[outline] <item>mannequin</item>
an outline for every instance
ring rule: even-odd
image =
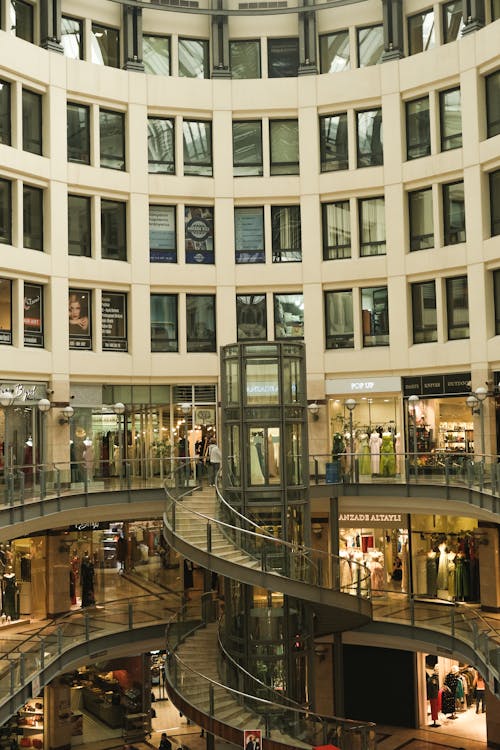
[[[427,557],[426,570],[427,592],[428,596],[437,597],[437,553],[433,550],[428,553]]]
[[[383,476],[394,476],[396,472],[396,465],[392,433],[388,432],[383,432],[380,450],[380,474]]]
[[[368,433],[363,433],[360,435],[358,451],[360,455],[359,458],[359,472],[361,476],[370,475],[371,471],[370,451]]]
[[[15,576],[11,566],[7,566],[7,572],[3,575],[2,586],[2,609],[7,618],[14,619],[18,619],[16,598],[18,587]]]
[[[448,590],[448,560],[446,543],[439,544],[439,559],[438,563],[437,584],[437,590]]]
[[[401,437],[400,433],[396,433],[395,438],[395,443],[396,465],[396,474],[399,475],[401,474],[402,459],[401,450]]]
[[[428,726],[437,727],[441,725],[437,723],[440,706],[439,673],[439,668],[436,664],[432,673],[427,680],[427,697],[430,703],[432,723]]]
[[[125,568],[125,565],[127,553],[127,545],[122,531],[120,531],[117,537],[116,544],[116,557],[118,565],[118,572],[122,572]]]
[[[375,596],[382,596],[384,587],[384,569],[382,563],[383,558],[380,552],[374,552],[370,554],[367,566],[370,572],[371,587],[372,595]]]
[[[82,600],[82,607],[92,606],[95,602],[94,593],[94,576],[95,578],[94,566],[89,557],[88,552],[86,552],[83,557],[80,572]]]
[[[380,450],[382,442],[382,439],[376,431],[373,431],[370,436],[369,443],[370,450],[371,456],[371,469],[372,475],[378,475],[380,468]]]
[[[72,557],[70,561],[70,594],[71,604],[74,605],[77,603],[76,592],[76,584],[79,574],[80,561],[77,554],[77,550],[75,549],[72,554]]]
[[[442,699],[442,712],[448,715],[448,718],[453,719],[457,718],[455,711],[456,709],[456,692],[459,679],[458,674],[459,670],[457,665],[453,665],[450,672],[446,676],[443,684],[447,689],[443,688]]]

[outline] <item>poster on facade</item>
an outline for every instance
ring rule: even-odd
[[[261,750],[262,744],[262,732],[260,729],[250,730],[244,730],[244,739],[243,746],[244,750]]]
[[[43,332],[43,288],[41,285],[29,284],[24,284],[24,342],[25,346],[34,347],[44,347]]]
[[[102,345],[103,351],[117,351],[124,352],[128,351],[127,338],[127,295],[124,293],[115,293],[102,291]]]
[[[176,240],[175,206],[150,205],[149,210],[149,230],[150,252],[150,262],[155,263],[177,263]]]
[[[0,344],[12,344],[12,282],[8,279],[0,279]]]
[[[73,289],[69,289],[68,300],[69,326],[69,348],[76,350],[90,350],[92,347],[91,334],[91,294],[89,290]]]
[[[260,207],[251,208],[238,208],[235,212],[234,216],[235,224],[235,255],[236,263],[265,263],[264,238],[264,230],[263,209]]]
[[[213,207],[205,207],[185,206],[185,245],[186,263],[193,264],[214,264],[214,233],[213,228],[214,220]]]

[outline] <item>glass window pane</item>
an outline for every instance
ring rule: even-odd
[[[126,203],[109,200],[101,200],[101,258],[125,261],[127,257],[126,226]]]
[[[495,335],[500,335],[500,270],[493,271],[494,295],[494,300],[495,322]]]
[[[302,257],[301,242],[301,229],[300,206],[272,206],[271,211],[272,233],[272,259],[273,263],[282,262],[296,262],[301,261]]]
[[[406,124],[407,158],[409,160],[418,158],[431,154],[430,133],[429,98],[430,97],[426,96],[419,99],[407,102],[406,105]]]
[[[453,0],[453,2],[448,3],[443,6],[443,42],[448,43],[457,40],[460,36],[464,27],[462,11],[463,5],[461,0]]]
[[[500,70],[497,71],[486,77],[486,94],[487,116],[487,137],[490,138],[500,133]]]
[[[83,59],[83,21],[65,16],[62,16],[61,23],[61,43],[65,56],[72,59]]]
[[[39,188],[27,185],[23,185],[23,247],[43,251],[43,190]]]
[[[321,172],[348,169],[348,138],[347,113],[320,117],[320,136]]]
[[[491,18],[492,22],[500,19],[500,0],[491,0]]]
[[[216,346],[215,303],[215,295],[196,295],[186,294],[186,311],[187,319],[186,323],[187,339],[187,352],[216,352]]]
[[[128,327],[127,318],[127,295],[124,293],[119,293],[104,291],[102,293],[101,313],[102,321],[102,347],[103,351],[113,351],[128,352],[127,331]]]
[[[443,151],[462,147],[461,97],[460,88],[450,90],[440,93],[440,111],[441,133],[441,148]]]
[[[162,36],[156,36],[143,34],[143,62],[145,72],[149,74],[170,76],[170,37]]]
[[[179,67],[179,76],[183,77],[200,78],[209,78],[209,45],[208,40],[191,39],[179,38],[178,43]]]
[[[11,94],[10,83],[0,80],[0,144],[10,145],[11,141],[11,111],[10,100]]]
[[[183,127],[184,175],[212,176],[212,122],[188,120],[183,120]]]
[[[489,174],[490,202],[491,234],[491,236],[496,236],[500,235],[500,170],[498,170]]]
[[[236,295],[236,302],[237,328],[237,340],[266,340],[267,336],[267,327],[266,294],[260,294],[258,295]]]
[[[389,340],[388,292],[386,287],[371,287],[361,289],[363,344],[364,347],[379,346],[389,346]]]
[[[149,173],[158,173],[175,174],[175,169],[174,120],[170,119],[156,118],[148,118],[148,169]]]
[[[296,77],[298,73],[299,61],[299,43],[298,38],[292,37],[288,38],[268,38],[267,42],[268,48],[268,78],[291,77]]]
[[[425,343],[437,341],[437,318],[435,281],[411,284],[412,294],[413,338],[413,344]]]
[[[262,143],[262,125],[261,121],[233,121],[232,127],[233,139],[233,176],[262,176],[263,172]]]
[[[320,48],[320,73],[334,73],[350,69],[349,32],[346,30],[320,36],[319,40]]]
[[[43,348],[44,344],[44,309],[43,286],[35,284],[30,284],[24,283],[24,299],[23,303],[24,315],[24,345],[28,347]]]
[[[177,294],[151,294],[150,301],[151,327],[151,352],[178,352],[178,320],[177,316],[178,302]]]
[[[279,386],[278,363],[272,359],[263,359],[254,358],[246,360],[245,365],[246,401],[246,405],[262,405],[266,404],[270,405],[279,403]]]
[[[453,340],[469,338],[469,317],[467,276],[462,276],[446,279],[447,310],[448,332],[448,339]]]
[[[376,109],[357,113],[358,167],[381,165],[383,164],[382,133],[382,109]]]
[[[155,263],[177,263],[176,235],[176,217],[175,206],[155,205],[149,205],[149,232],[150,262]]]
[[[125,118],[123,113],[114,112],[100,109],[99,115],[100,129],[100,166],[113,169],[125,170]]]
[[[119,31],[116,29],[92,23],[91,38],[91,63],[120,68],[120,54]]]
[[[22,0],[11,0],[10,7],[10,17],[11,29],[14,33],[16,37],[32,43],[34,42],[34,9],[33,5]]]
[[[408,32],[409,54],[411,55],[432,49],[435,45],[435,33],[434,10],[428,10],[411,17],[408,20]]]
[[[229,42],[229,48],[231,77],[234,79],[259,79],[261,75],[260,44],[260,40],[234,40]]]
[[[385,216],[385,202],[383,197],[375,197],[377,198],[364,199],[359,201],[360,241],[360,256],[382,255],[386,255]]]
[[[0,243],[11,244],[11,224],[12,220],[11,191],[11,185],[10,181],[4,179],[0,179]]]
[[[90,164],[90,116],[89,107],[82,105],[67,103],[67,137],[68,161],[84,164]]]
[[[299,293],[295,294],[274,294],[274,336],[276,340],[288,338],[303,338],[304,334],[304,307],[303,294]]]
[[[78,350],[92,350],[91,324],[92,317],[91,302],[91,292],[87,290],[75,289],[69,288],[68,293],[69,331],[69,349]]]
[[[214,251],[214,207],[185,206],[185,243],[186,263],[191,264],[214,264],[215,260]]]
[[[323,260],[351,258],[351,252],[350,201],[340,201],[328,204],[323,204]]]
[[[415,251],[434,247],[433,214],[433,205],[432,188],[422,190],[409,193],[409,212],[410,234],[410,251]]]
[[[68,251],[69,255],[87,257],[91,257],[91,198],[84,196],[72,195],[68,195]]]
[[[4,279],[0,278],[0,343],[6,345],[12,345],[12,281],[8,279]]]
[[[299,173],[299,145],[298,120],[275,120],[269,122],[270,130],[271,175],[286,175]]]
[[[354,348],[354,340],[353,304],[352,289],[347,290],[325,292],[325,313],[326,345],[326,349]]]
[[[382,61],[384,50],[383,27],[380,25],[357,30],[358,41],[358,63],[359,67],[363,67],[380,64]]]
[[[234,208],[235,240],[235,261],[237,264],[242,263],[265,263],[264,226],[264,212],[262,207],[257,207],[239,208]]]
[[[465,242],[466,238],[465,215],[464,190],[463,182],[458,182],[443,186],[444,235],[444,241],[445,245],[451,245]]]
[[[42,96],[29,90],[22,89],[22,98],[23,150],[36,154],[42,155]]]

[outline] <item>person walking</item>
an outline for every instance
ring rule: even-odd
[[[217,443],[215,438],[212,438],[209,445],[208,452],[208,457],[210,473],[209,476],[209,482],[210,486],[215,486],[216,477],[220,468],[222,457],[221,451]]]

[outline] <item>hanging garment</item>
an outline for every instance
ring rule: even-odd
[[[439,558],[438,565],[437,582],[437,586],[438,590],[443,590],[448,589],[448,557],[446,551],[446,545],[442,543],[439,547]]]
[[[456,566],[455,575],[455,595],[457,600],[462,601],[468,601],[470,594],[470,587],[469,585],[470,581],[469,562],[465,557],[463,553],[457,555],[455,562]]]
[[[446,714],[454,714],[456,709],[456,691],[459,678],[457,673],[450,672],[445,676],[444,684],[448,689],[447,691],[443,690],[442,701],[442,711]]]
[[[371,470],[372,474],[379,474],[380,464],[380,448],[382,443],[382,439],[377,432],[372,432],[370,436],[369,442],[371,458]]]
[[[382,437],[382,441],[380,449],[380,474],[383,476],[394,476],[396,472],[396,464],[392,434],[388,433],[384,433]]]
[[[431,552],[427,559],[426,568],[427,590],[427,596],[437,597],[437,562],[438,560],[435,553]]]
[[[359,448],[359,473],[364,476],[372,474],[370,450],[368,434],[365,434],[361,436]]]

